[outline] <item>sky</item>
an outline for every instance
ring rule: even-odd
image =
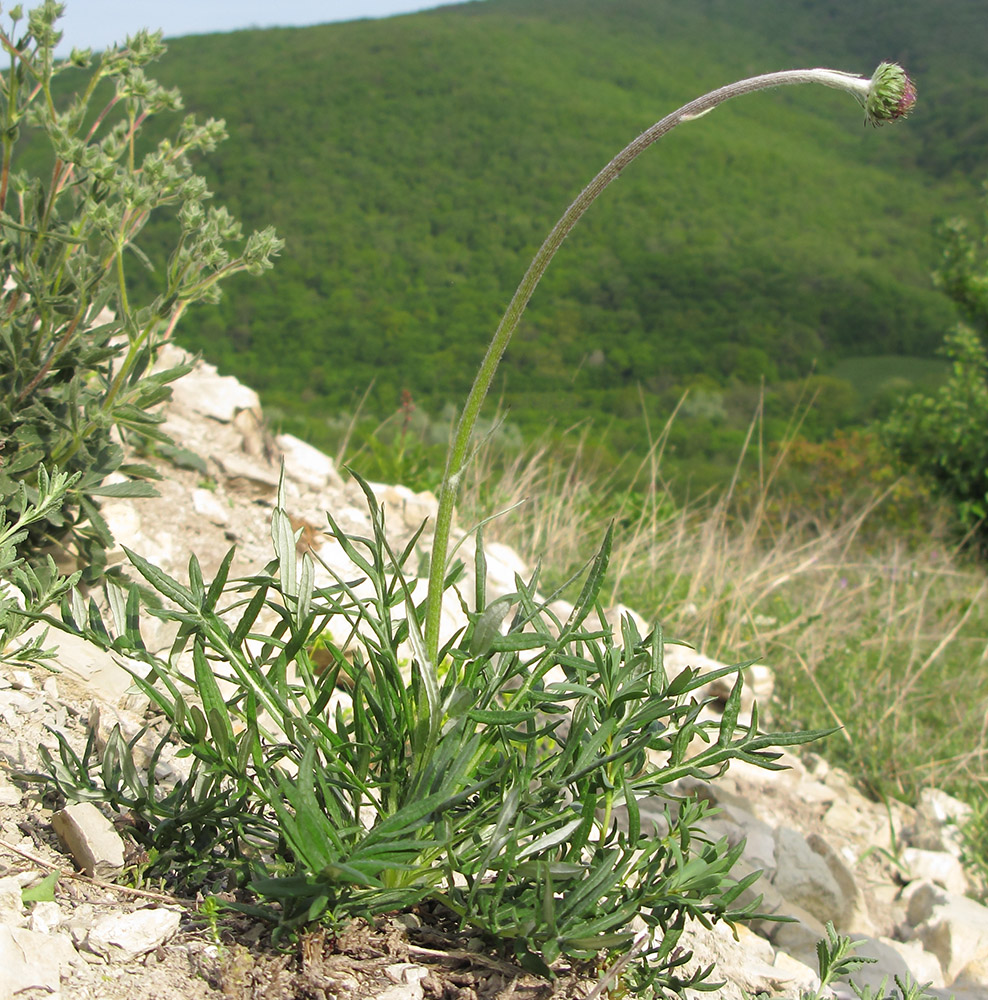
[[[65,35],[55,54],[67,57],[72,47],[101,50],[141,28],[162,29],[166,38],[182,35],[226,31],[252,27],[297,26],[362,18],[375,18],[432,8],[463,0],[65,0],[66,12],[58,25]],[[34,6],[27,0],[24,7]]]

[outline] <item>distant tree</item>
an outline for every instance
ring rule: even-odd
[[[988,223],[979,234],[972,234],[966,222],[957,219],[945,226],[943,260],[934,277],[935,283],[957,304],[965,320],[946,336],[941,350],[952,362],[952,375],[935,395],[911,395],[896,407],[884,426],[885,437],[902,461],[933,481],[954,505],[963,529],[971,532],[981,548],[988,551],[988,351],[985,338],[988,333]]]

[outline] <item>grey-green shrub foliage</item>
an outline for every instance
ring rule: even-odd
[[[30,526],[55,514],[78,477],[56,472],[51,478],[42,466],[38,471],[35,503],[28,500],[26,487],[22,482],[16,504],[9,504],[20,512],[13,521],[8,521],[5,510],[0,507],[0,662],[44,663],[54,657],[53,651],[45,648],[46,632],[38,635],[14,645],[34,616],[56,602],[76,584],[81,574],[77,572],[68,578],[61,576],[50,556],[40,565],[32,566],[17,555],[17,546],[26,539]]]
[[[74,51],[69,61],[56,63],[53,57],[63,5],[47,0],[24,18],[20,6],[9,10],[10,30],[0,30],[0,44],[10,63],[0,78],[0,506],[16,517],[37,500],[41,469],[57,467],[70,476],[62,506],[52,505],[20,535],[20,549],[34,561],[40,548],[57,541],[77,548],[89,579],[100,575],[112,540],[98,507],[100,497],[153,495],[151,466],[125,461],[122,438],[138,438],[170,444],[150,408],[170,395],[169,383],[187,372],[185,366],[152,373],[157,351],[191,303],[218,297],[220,280],[242,269],[258,274],[282,246],[270,228],[243,240],[239,226],[222,207],[205,207],[211,192],[193,170],[189,155],[210,150],[225,136],[223,122],[187,117],[172,137],[143,152],[138,140],[149,116],[182,108],[180,95],[149,80],[143,67],[164,52],[160,34],[141,32],[93,60],[89,52]],[[154,276],[158,292],[151,302],[132,302],[127,281],[131,268],[151,266],[137,242],[149,217],[163,208],[176,212],[181,234],[166,266]],[[44,166],[31,172],[19,168],[26,147],[34,164],[42,146]],[[69,102],[58,100],[52,85],[61,75],[59,95],[79,78]],[[127,480],[105,484],[110,473],[121,473]]]

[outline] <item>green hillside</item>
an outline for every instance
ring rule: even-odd
[[[181,89],[188,109],[225,118],[231,135],[205,165],[218,197],[250,228],[273,223],[288,245],[274,273],[234,283],[220,307],[191,314],[180,333],[185,343],[259,388],[268,406],[315,439],[326,439],[325,418],[353,408],[370,385],[369,411],[383,416],[396,410],[404,388],[429,413],[461,399],[492,330],[533,251],[567,203],[615,151],[679,103],[739,76],[808,62],[869,74],[881,56],[901,57],[917,75],[921,101],[913,121],[883,130],[866,129],[847,95],[791,88],[735,102],[649,151],[612,186],[564,247],[535,298],[502,367],[498,392],[523,430],[588,416],[609,429],[615,450],[634,446],[640,424],[639,386],[653,418],[660,421],[685,386],[750,399],[743,387],[799,379],[858,355],[931,356],[954,313],[928,280],[936,258],[935,223],[971,194],[986,145],[972,142],[953,160],[929,112],[975,74],[979,3],[962,0],[937,5],[937,18],[923,0],[898,3],[894,19],[842,2],[619,0],[487,0],[387,20],[176,39],[154,76]],[[954,118],[974,121],[975,98],[952,107]]]

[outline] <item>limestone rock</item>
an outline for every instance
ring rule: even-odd
[[[901,956],[914,979],[921,983],[928,983],[937,988],[945,986],[943,971],[936,956],[925,950],[919,941],[901,941],[891,938],[883,937],[878,940],[888,947],[893,949]]]
[[[61,925],[63,918],[62,910],[58,903],[50,900],[33,902],[30,914],[30,929],[37,933],[50,934]]]
[[[429,491],[416,492],[402,485],[370,483],[370,487],[384,510],[386,521],[393,526],[402,525],[407,532],[416,531],[424,521],[434,520],[438,507],[438,501],[434,494]]]
[[[227,487],[231,490],[241,493],[254,500],[273,500],[276,495],[279,484],[279,473],[268,465],[242,455],[230,454],[217,455],[217,462],[226,477]]]
[[[762,990],[773,975],[774,950],[767,942],[743,928],[738,927],[738,939],[734,938],[730,928],[724,923],[715,924],[709,930],[693,920],[688,922],[678,945],[694,954],[685,968],[691,971],[701,967],[714,966],[713,979],[726,981],[726,985],[717,995],[725,1000],[742,1000],[746,993],[751,994]]]
[[[988,958],[978,958],[967,963],[961,970],[952,985],[958,989],[973,990],[983,990],[988,997]]]
[[[194,511],[215,525],[224,526],[229,522],[229,509],[218,500],[214,492],[199,487],[192,492],[192,504]]]
[[[777,868],[771,883],[790,902],[804,909],[821,923],[832,921],[840,931],[852,901],[834,876],[827,862],[807,841],[799,832],[786,827],[780,827],[776,832],[776,848]]]
[[[130,912],[108,914],[97,918],[86,939],[86,948],[112,962],[124,963],[153,950],[169,940],[177,932],[180,922],[180,914],[176,909],[147,907]]]
[[[57,662],[59,671],[80,683],[94,696],[112,705],[127,704],[131,698],[133,678],[122,665],[128,659],[120,654],[110,654],[81,638],[52,629],[48,633],[45,645],[58,650]],[[32,637],[42,630],[37,625],[25,632],[25,637]]]
[[[741,720],[749,718],[752,706],[757,701],[764,705],[770,700],[774,686],[774,676],[769,668],[755,664],[744,669],[744,683],[741,699]],[[671,678],[687,667],[697,668],[701,674],[711,673],[725,665],[681,644],[666,644],[664,651],[664,662],[666,670]],[[699,690],[697,697],[711,697],[723,703],[729,696],[737,676],[732,673],[716,679]]]
[[[930,883],[922,883],[910,894],[907,917],[914,930],[914,935],[926,949],[939,959],[947,983],[950,984],[969,963],[988,959],[988,908],[966,897],[950,893]]]
[[[22,889],[34,881],[38,873],[31,871],[4,876],[0,880],[0,922],[12,926],[20,926],[24,924],[24,906],[22,900]]]
[[[903,850],[901,858],[902,863],[912,879],[932,882],[955,894],[963,895],[969,890],[969,881],[963,867],[957,857],[949,851],[935,851],[909,847]]]
[[[817,971],[782,951],[778,951],[775,957],[774,967],[775,973],[773,977],[766,977],[771,984],[777,989],[784,990],[784,995],[801,996],[807,993],[811,994],[816,992],[820,985],[820,978]]]
[[[15,786],[10,784],[3,780],[0,780],[0,805],[17,805],[21,800],[21,791]]]
[[[283,457],[286,476],[300,484],[320,492],[328,488],[342,489],[343,482],[332,459],[311,445],[289,434],[281,434],[275,439]]]
[[[723,804],[714,818],[705,822],[703,827],[713,839],[725,838],[732,847],[744,840],[744,845],[742,858],[755,869],[763,871],[765,879],[770,879],[776,871],[776,846],[775,835],[771,826],[744,809],[732,804]]]
[[[182,409],[229,424],[241,410],[255,410],[260,414],[260,402],[257,393],[231,376],[221,376],[214,366],[200,362],[193,372],[172,384],[173,403]]]
[[[855,956],[876,959],[874,963],[865,965],[853,974],[854,981],[861,986],[871,986],[876,992],[883,980],[892,985],[895,975],[904,980],[908,977],[916,981],[918,977],[915,971],[910,967],[902,954],[895,948],[881,939],[855,934],[851,938],[858,943],[853,952]]]
[[[121,736],[132,749],[134,762],[139,769],[146,770],[157,752],[155,776],[158,781],[174,783],[188,778],[191,771],[191,764],[188,758],[176,757],[177,747],[166,746],[159,752],[162,735],[160,729],[150,728],[144,716],[93,701],[90,706],[88,718],[88,728],[93,735],[96,748],[102,755],[114,729],[119,729]]]
[[[970,815],[970,807],[937,788],[922,789],[916,811],[915,821],[904,833],[905,838],[913,847],[934,851],[945,851],[960,857],[962,852],[959,828]]]
[[[90,877],[111,878],[124,867],[124,844],[111,823],[93,803],[84,802],[70,805],[55,813],[52,818],[52,825],[60,840],[84,872]]]
[[[823,923],[810,913],[787,900],[776,912],[790,919],[789,922],[768,924],[769,939],[776,948],[811,966],[816,966],[816,944],[826,937],[826,929]]]
[[[0,924],[0,995],[3,999],[25,995],[27,991],[36,990],[55,995],[60,994],[61,976],[67,973],[77,954],[69,938],[63,934],[40,933],[22,928],[14,928]]]
[[[836,928],[845,932],[869,935],[874,934],[874,928],[868,916],[866,902],[853,874],[838,853],[825,838],[816,833],[809,833],[806,838],[807,845],[823,859],[828,869],[839,887],[845,903],[844,908],[834,923]]]
[[[406,962],[398,962],[385,967],[384,972],[387,977],[394,985],[374,994],[374,1000],[422,1000],[424,993],[422,982],[429,974],[429,969],[423,966]]]

